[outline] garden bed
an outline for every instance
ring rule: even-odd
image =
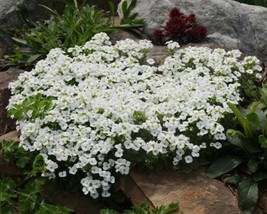
[[[206,38],[209,30],[203,25],[197,23],[195,14],[186,15],[178,8],[171,9],[165,26],[154,31],[154,41],[164,46],[154,46],[150,40],[141,40],[143,20],[132,14],[136,1],[129,4],[122,4],[123,17],[114,24],[114,15],[106,18],[106,14],[87,5],[82,8],[69,4],[66,8],[63,16],[54,11],[54,18],[25,33],[20,34],[15,40],[24,46],[15,47],[9,57],[14,65],[31,71],[22,72],[3,69],[1,73],[0,92],[0,136],[14,129],[14,120],[7,119],[6,107],[10,117],[15,120],[20,137],[19,144],[11,140],[18,140],[15,132],[0,137],[1,145],[1,167],[0,200],[2,212],[41,213],[72,213],[71,208],[76,213],[118,213],[110,210],[99,210],[103,208],[111,208],[124,213],[133,205],[137,205],[131,213],[138,213],[138,209],[152,209],[178,212],[178,205],[172,203],[180,203],[180,212],[201,214],[210,213],[239,213],[239,208],[247,213],[260,212],[267,213],[266,206],[265,182],[267,177],[266,164],[267,137],[266,132],[267,87],[265,83],[264,68],[256,57],[243,55],[239,50],[226,50],[213,44],[208,44]],[[89,31],[84,31],[84,25],[77,19],[77,15],[88,21],[88,17],[92,18],[91,22],[86,23]],[[73,24],[72,34],[67,34],[69,24]],[[189,42],[197,42],[196,44],[184,45]],[[118,32],[122,29],[132,33]],[[111,40],[106,33],[111,33]]]

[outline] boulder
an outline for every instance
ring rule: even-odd
[[[1,43],[9,44],[13,42],[11,38],[13,33],[7,33],[21,28],[25,23],[22,19],[26,19],[32,22],[36,22],[40,20],[45,20],[50,18],[51,12],[39,5],[44,5],[52,9],[57,11],[62,12],[65,6],[66,0],[8,0],[0,0],[0,29],[4,30],[0,30],[0,50],[1,48]],[[104,10],[109,10],[109,5],[106,0],[91,0],[87,2],[91,5],[96,5],[97,8]],[[116,8],[120,0],[114,0],[115,9]],[[67,2],[73,3],[73,0],[67,0]],[[77,0],[79,5],[83,0]]]
[[[152,40],[154,30],[163,26],[168,18],[168,12],[174,7],[178,7],[186,14],[195,13],[197,18],[198,23],[203,24],[208,28],[208,35],[207,40],[213,44],[225,46],[231,49],[239,49],[247,55],[254,55],[263,61],[267,62],[267,13],[267,8],[242,4],[233,0],[227,0],[223,1],[219,0],[137,0],[137,5],[133,12],[138,12],[140,17],[145,19],[144,33],[148,35]],[[119,15],[122,16],[121,7],[121,2],[118,8]]]
[[[65,4],[66,0],[52,0],[54,1],[48,0],[0,0],[0,24],[6,27],[15,27],[20,26],[22,22],[17,15],[21,13],[32,21],[40,20],[41,19],[48,18],[51,13],[50,11],[46,10],[39,5],[44,5],[52,9],[59,11],[63,11]],[[94,0],[90,1],[86,1],[91,5],[96,5],[98,9],[109,10],[109,6],[105,0]],[[120,0],[113,0],[115,6],[116,8]],[[73,0],[67,0],[67,2],[73,3]],[[78,0],[78,4],[81,4],[82,0]]]
[[[180,210],[185,213],[198,214],[236,214],[240,213],[235,195],[231,191],[228,187],[218,180],[208,178],[203,168],[196,171],[188,173],[184,173],[179,171],[164,171],[149,173],[144,173],[133,170],[128,178],[124,178],[122,182],[122,190],[131,201],[134,204],[141,204],[147,201],[152,208],[163,205],[167,205],[171,203],[179,203]]]
[[[4,18],[7,14],[15,10],[16,10],[17,4],[21,3],[24,0],[0,0],[0,20]]]

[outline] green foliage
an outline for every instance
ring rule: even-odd
[[[39,194],[42,190],[45,183],[45,178],[34,178],[27,181],[25,185],[21,186],[22,183],[17,181],[12,180],[9,176],[4,178],[0,179],[0,213],[7,214],[26,214],[30,213],[47,214],[65,214],[72,213],[72,210],[65,207],[56,206],[45,203]]]
[[[138,206],[133,206],[131,210],[126,210],[122,213],[125,214],[168,214],[172,213],[176,211],[176,214],[179,208],[178,204],[172,204],[165,206],[164,205],[156,208],[155,209],[151,211],[149,208],[149,204],[147,203],[142,204],[144,205]],[[113,210],[107,209],[102,209],[100,212],[100,214],[119,214],[119,212]]]
[[[123,25],[135,25],[137,28],[137,26],[142,27],[144,22],[144,19],[138,18],[138,13],[131,13],[135,7],[137,2],[137,0],[132,0],[130,4],[128,5],[127,1],[124,1],[122,4],[122,18],[120,24]]]
[[[259,81],[256,77],[252,77],[246,74],[239,78],[240,82],[240,89],[241,95],[243,98],[243,99],[240,104],[242,106],[247,106],[252,103],[251,102],[260,100],[261,98],[261,89],[259,86],[261,85]],[[254,64],[249,64],[251,65],[248,65],[247,69],[252,69],[250,68],[254,66]],[[236,71],[236,68],[232,68],[232,72]]]
[[[2,158],[8,163],[12,163],[16,164],[17,167],[21,168],[25,168],[30,162],[32,157],[22,148],[21,148],[17,142],[11,141],[5,141],[1,143],[0,144],[0,153],[2,154]]]
[[[63,207],[48,204],[40,197],[39,193],[43,190],[43,186],[45,185],[46,179],[40,176],[40,172],[42,172],[45,166],[42,156],[36,156],[32,153],[26,152],[23,148],[19,147],[18,142],[8,141],[3,141],[0,145],[0,153],[4,160],[11,164],[15,164],[19,167],[23,169],[23,173],[25,176],[22,180],[20,179],[14,180],[7,176],[0,176],[0,214],[26,214],[30,213],[45,214],[67,214],[73,212],[70,209]]]
[[[232,104],[228,104],[237,119],[237,126],[233,129],[227,129],[227,140],[233,147],[232,154],[224,155],[212,163],[208,170],[208,176],[212,178],[218,177],[228,173],[225,177],[225,182],[237,186],[238,199],[240,208],[246,213],[253,213],[258,200],[258,183],[267,179],[267,118],[266,114],[267,104],[267,86],[265,85],[261,91],[261,96],[262,102],[254,102],[246,109],[238,108]],[[238,172],[238,175],[233,175],[234,172]]]
[[[27,98],[20,104],[16,104],[13,108],[8,110],[8,114],[18,120],[29,119],[33,121],[37,118],[39,117],[43,118],[44,117],[46,112],[47,112],[53,108],[53,102],[54,98],[50,96],[51,97],[45,97],[41,94],[36,94],[38,95],[31,96]]]
[[[225,156],[224,156],[218,159],[210,166],[208,171],[207,173],[210,178],[215,178],[220,176],[231,171],[231,170],[236,168],[238,166],[243,162],[243,159],[237,156],[229,155]]]
[[[251,178],[247,178],[249,179],[243,179],[239,184],[237,190],[238,195],[238,199],[239,207],[247,213],[253,213],[255,206],[256,208],[258,197],[258,183],[257,183]]]
[[[24,170],[25,174],[28,174],[27,178],[33,177],[38,175],[44,170],[45,166],[45,164],[42,156],[40,155],[36,155],[35,153],[26,151],[21,147],[20,147],[18,142],[12,141],[4,141],[0,143],[0,152],[1,156],[5,162],[12,164],[14,164],[18,167]]]
[[[22,37],[24,38],[12,38],[17,42],[24,46],[24,44],[27,48],[31,48],[29,52],[24,52],[19,55],[17,51],[19,50],[19,46],[15,47],[14,54],[9,56],[14,62],[22,62],[27,64],[31,64],[38,59],[43,58],[51,49],[56,48],[61,48],[65,50],[70,47],[77,45],[82,45],[95,34],[102,31],[107,32],[109,31],[108,27],[110,23],[108,19],[105,19],[106,15],[104,11],[98,10],[94,7],[87,5],[85,5],[80,8],[73,4],[67,4],[64,11],[62,15],[56,11],[51,9],[44,6],[43,7],[51,11],[52,15],[48,23],[44,22],[38,22],[34,28],[33,28]]]
[[[72,213],[73,211],[71,209],[64,207],[57,206],[45,203],[46,202],[42,201],[39,207],[39,209],[36,214],[63,214]]]
[[[0,184],[0,213],[13,213],[13,199],[17,197],[17,195],[13,190],[16,186],[15,180],[14,182],[11,178],[6,177],[6,178],[1,179]]]
[[[252,5],[256,5],[260,6],[267,7],[267,0],[235,0],[241,3],[244,3]]]
[[[76,1],[73,3],[67,3],[65,8],[63,14],[59,14],[57,11],[42,5],[45,9],[49,10],[52,14],[51,18],[47,21],[43,21],[36,23],[30,23],[36,27],[28,29],[27,31],[21,30],[22,35],[13,36],[13,40],[18,44],[13,47],[13,53],[8,56],[9,61],[14,64],[33,65],[39,60],[45,57],[52,48],[62,48],[65,52],[69,47],[73,47],[76,45],[83,45],[95,35],[100,32],[110,33],[111,32],[123,29],[128,30],[132,28],[137,29],[143,26],[143,20],[137,18],[138,13],[130,14],[136,4],[136,0],[133,0],[129,6],[124,1],[123,12],[123,17],[119,26],[114,26],[115,9],[113,4],[109,2],[111,12],[110,14],[96,8],[87,4],[78,5]]]
[[[134,123],[137,124],[141,125],[142,124],[147,120],[147,116],[146,116],[145,112],[139,111],[134,111],[133,116]]]

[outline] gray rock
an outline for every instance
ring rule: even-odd
[[[63,10],[64,7],[63,0],[55,0],[51,1],[47,0],[0,0],[0,44],[12,44],[12,32],[16,29],[20,29],[24,26],[27,26],[23,19],[26,19],[33,23],[39,20],[44,19],[48,19],[52,13],[39,5],[42,4],[47,6],[58,11]]]
[[[162,27],[168,18],[168,13],[172,7],[179,7],[186,15],[192,12],[196,14],[198,23],[204,24],[208,29],[208,41],[218,45],[222,45],[232,49],[239,49],[247,55],[255,55],[265,62],[267,62],[267,8],[242,4],[232,0],[223,0],[225,1],[217,0],[138,0],[134,12],[138,12],[141,17],[145,19],[144,33],[152,39],[153,31],[157,28]],[[120,8],[118,12],[120,16],[123,15]]]
[[[13,27],[14,21],[11,20],[11,18],[14,18],[17,14],[19,10],[18,5],[22,4],[25,11],[23,12],[27,12],[29,17],[33,21],[34,21],[49,17],[52,14],[47,10],[46,10],[42,7],[39,6],[41,5],[45,5],[50,8],[58,11],[62,11],[64,9],[65,5],[65,1],[63,0],[52,0],[54,1],[48,0],[0,0],[0,24],[6,22],[11,22]],[[109,7],[106,1],[107,0],[93,0],[88,2],[91,5],[96,5],[98,9],[109,10]],[[114,4],[116,8],[120,0],[114,0]],[[82,0],[78,0],[78,4],[81,4]],[[72,3],[72,0],[68,1]],[[20,20],[16,20],[17,23]],[[18,23],[16,24],[20,24],[22,23]]]
[[[133,204],[137,204],[139,205],[147,201],[152,208],[163,205],[167,205],[171,203],[179,203],[179,206],[182,212],[192,214],[239,214],[240,212],[238,207],[237,200],[233,193],[221,182],[217,180],[208,178],[205,173],[203,168],[190,173],[184,173],[176,171],[167,170],[148,173],[143,173],[133,170],[128,178],[123,178],[121,186],[122,190],[131,201]]]
[[[0,0],[0,20],[2,19],[8,14],[16,10],[17,6],[17,4],[21,3],[24,0]]]

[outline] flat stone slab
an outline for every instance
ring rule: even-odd
[[[19,141],[19,136],[17,132],[18,131],[13,131],[11,132],[10,132],[1,136],[0,137],[0,143],[4,141],[5,140]]]
[[[148,200],[151,207],[155,207],[172,203],[179,203],[180,211],[191,214],[239,214],[240,212],[238,207],[237,200],[233,193],[221,182],[217,180],[208,178],[205,174],[204,170],[202,169],[189,173],[184,173],[177,171],[165,171],[150,173],[143,173],[136,171],[132,171],[129,178],[124,179],[122,182],[122,190],[131,201],[134,204],[141,204]]]

